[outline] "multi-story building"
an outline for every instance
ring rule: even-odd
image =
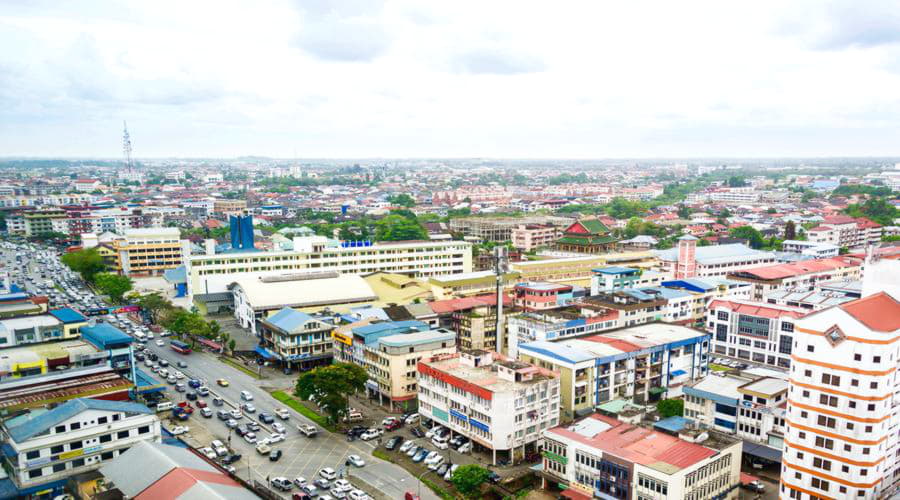
[[[697,277],[723,277],[737,270],[748,269],[770,265],[776,263],[776,256],[771,252],[758,251],[742,244],[730,244],[701,247],[696,246],[697,239],[689,236],[679,238],[678,247],[670,249],[653,251],[659,258],[662,270],[670,273],[677,279]]]
[[[728,275],[729,279],[752,284],[752,299],[756,301],[763,301],[768,294],[790,290],[796,291],[813,290],[818,282],[825,282],[835,280],[859,280],[861,276],[861,270],[862,260],[848,257],[833,257],[835,258],[808,260],[787,264],[778,264],[734,271]]]
[[[608,252],[615,248],[618,239],[613,236],[608,228],[602,221],[595,219],[582,219],[565,228],[561,237],[557,240],[556,247],[559,251],[588,254],[600,254]]]
[[[619,324],[619,312],[602,307],[584,303],[576,303],[568,307],[544,311],[515,313],[506,316],[505,321],[508,337],[508,354],[515,358],[518,354],[517,349],[520,344],[536,341],[555,340],[584,335],[617,328]]]
[[[393,335],[408,334],[427,331],[431,329],[430,325],[424,322],[415,320],[399,321],[383,321],[372,318],[339,326],[332,332],[334,356],[339,362],[352,363],[365,367],[366,363],[365,353],[367,346],[374,346],[380,338]]]
[[[22,316],[0,320],[0,348],[4,348],[44,342],[69,339],[78,337],[78,329],[66,328],[64,322],[53,315],[47,314]],[[81,325],[86,324],[86,320],[82,320]]]
[[[330,364],[333,358],[332,341],[331,335],[335,325],[329,321],[286,307],[274,315],[258,320],[257,328],[261,342],[256,351],[259,355],[267,359],[279,361],[287,369],[296,368],[303,372],[318,366]]]
[[[664,280],[672,277],[664,273],[643,270],[638,268],[633,268],[617,266],[600,267],[593,270],[593,276],[591,279],[591,295],[597,295],[602,292],[624,289],[658,285]]]
[[[864,217],[857,218],[841,215],[824,217],[824,222],[807,231],[809,241],[815,243],[828,243],[839,247],[854,248],[863,248],[868,245],[879,244],[882,232],[882,226]]]
[[[741,454],[742,441],[715,432],[689,428],[683,429],[675,435],[629,424],[600,414],[594,414],[568,427],[556,427],[543,432],[543,466],[540,473],[543,487],[555,491],[564,488],[560,497],[572,500],[591,498],[635,500],[663,499],[670,500],[737,499],[740,482]]]
[[[247,204],[246,200],[234,199],[216,199],[212,205],[212,212],[218,214],[225,216],[240,216],[247,210]]]
[[[546,281],[571,283],[578,282],[586,286],[594,274],[595,268],[611,265],[618,265],[648,269],[656,265],[659,261],[652,252],[644,251],[637,252],[619,252],[597,255],[558,258],[516,262],[510,262],[510,271],[519,272],[523,281]]]
[[[717,355],[721,355],[785,370],[790,367],[797,319],[805,317],[809,312],[800,308],[746,301],[732,300],[713,300],[708,307],[707,320],[707,329],[713,337],[713,352]]]
[[[449,428],[452,435],[463,435],[474,443],[474,447],[491,453],[496,465],[498,453],[511,461],[536,448],[542,431],[558,425],[560,392],[558,374],[546,369],[504,357],[498,353],[480,350],[472,350],[420,360],[418,367],[419,399],[419,412],[423,419]]]
[[[97,469],[141,441],[159,442],[161,434],[159,419],[153,411],[143,405],[135,403],[82,398],[68,401],[51,409],[36,410],[5,420],[0,427],[0,435],[3,439],[5,451],[2,455],[3,465],[15,487],[19,499],[43,492],[63,493],[68,478]]]
[[[415,408],[418,391],[417,376],[417,365],[420,360],[444,354],[452,354],[456,352],[456,337],[455,333],[445,329],[432,330],[385,336],[378,339],[376,343],[365,347],[365,359],[370,378],[367,382],[367,387],[370,397],[377,395],[380,404],[389,406],[391,411],[402,409],[408,411]]]
[[[560,373],[561,403],[561,417],[570,420],[591,411],[595,406],[616,399],[628,399],[642,405],[658,401],[665,393],[669,398],[680,396],[684,383],[705,377],[708,369],[709,334],[682,326],[662,323],[655,323],[553,342],[545,341],[528,342],[518,346],[519,359]]]
[[[829,243],[819,243],[802,240],[785,240],[782,244],[782,251],[792,253],[811,256],[817,258],[824,258],[835,257],[839,255],[840,247]]]
[[[163,274],[166,269],[174,269],[183,264],[184,257],[190,253],[189,240],[180,240],[180,231],[176,228],[155,227],[151,228],[129,229],[124,230],[124,239],[112,241],[112,248],[117,254],[115,270],[127,276],[155,276]]]
[[[17,235],[31,237],[52,232],[57,230],[56,225],[53,221],[63,220],[66,216],[66,212],[61,209],[43,209],[28,211],[9,217],[8,222],[8,230],[11,235]]]
[[[52,230],[58,232],[72,236],[76,236],[85,233],[91,233],[100,234],[110,232],[122,235],[129,229],[148,228],[157,228],[162,226],[164,217],[161,213],[151,211],[140,208],[132,208],[124,207],[104,209],[94,209],[87,207],[83,207],[66,211],[64,216],[52,219]]]
[[[515,247],[525,252],[530,252],[541,247],[552,247],[562,235],[560,228],[551,224],[519,224],[516,228],[511,231],[511,241]]]
[[[897,398],[897,341],[900,336],[900,303],[884,291],[851,302],[810,314],[797,323],[788,399],[787,426],[781,471],[780,498],[850,498],[873,499],[889,498],[897,494],[900,471],[898,467]]]
[[[472,272],[472,247],[470,243],[455,241],[440,242],[422,241],[395,242],[356,246],[340,244],[332,244],[330,240],[320,237],[294,237],[294,249],[289,251],[238,251],[218,254],[194,255],[186,260],[188,291],[189,295],[223,292],[227,290],[228,285],[242,278],[255,278],[301,272],[316,272],[333,271],[343,274],[366,274],[380,271],[426,277],[446,274]]]
[[[70,193],[71,194],[41,195],[0,196],[0,208],[46,207],[56,207],[72,205],[88,205],[96,201],[97,196],[92,194]]]
[[[501,243],[513,240],[513,231],[523,225],[552,226],[558,230],[571,224],[573,218],[550,216],[528,216],[526,217],[482,217],[454,218],[450,220],[450,231],[478,240]]]
[[[585,296],[585,289],[577,286],[547,282],[526,282],[516,284],[513,291],[515,306],[526,311],[538,311],[562,307],[580,298]]]

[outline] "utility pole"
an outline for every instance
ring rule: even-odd
[[[496,280],[497,311],[495,331],[496,341],[496,351],[502,354],[503,347],[503,335],[505,331],[503,327],[503,305],[504,285],[503,281],[504,275],[508,273],[509,267],[507,247],[503,246],[498,246],[493,249],[494,269]]]

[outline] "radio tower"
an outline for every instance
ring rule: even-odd
[[[129,173],[133,171],[132,152],[132,146],[127,128],[127,122],[123,121],[124,130],[123,139],[123,151],[126,169]]]

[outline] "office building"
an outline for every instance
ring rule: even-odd
[[[112,241],[111,246],[115,254],[114,269],[124,275],[134,277],[156,276],[161,275],[168,269],[175,269],[183,264],[184,257],[190,253],[189,240],[180,240],[180,231],[176,228],[154,227],[152,228],[126,229],[123,234],[123,238]]]
[[[562,235],[560,228],[551,224],[520,224],[512,230],[510,235],[513,246],[525,252],[530,252],[542,247],[552,247]]]
[[[366,384],[369,397],[378,397],[379,404],[388,406],[391,411],[415,409],[418,391],[417,372],[418,362],[422,359],[428,359],[434,356],[456,353],[456,334],[444,328],[419,332],[413,332],[390,335],[378,338],[376,342],[365,346],[364,356],[370,377]]]
[[[578,286],[545,282],[527,282],[516,284],[513,291],[515,307],[527,311],[538,311],[563,307],[585,296],[585,289]]]
[[[473,350],[423,359],[418,363],[419,413],[424,420],[449,428],[451,435],[463,435],[474,443],[474,447],[490,453],[495,465],[499,456],[510,461],[523,456],[530,450],[535,451],[542,431],[558,425],[560,391],[558,373],[523,362],[512,360],[494,352],[479,350]]]
[[[713,300],[709,305],[706,323],[713,340],[713,351],[715,355],[722,355],[741,360],[784,370],[790,368],[796,324],[799,319],[804,317],[810,312],[797,307],[781,306],[741,300]]]
[[[737,270],[728,274],[729,279],[752,284],[752,299],[756,301],[763,301],[767,295],[775,292],[813,290],[818,282],[857,280],[861,279],[861,269],[862,259],[847,257],[834,257],[836,258],[807,260],[788,264],[780,264]]]
[[[593,270],[593,276],[591,279],[591,295],[597,295],[603,292],[618,290],[626,288],[637,288],[649,286],[655,286],[661,284],[663,280],[672,278],[664,273],[649,271],[645,271],[639,268],[635,268],[616,266],[598,268]]]
[[[877,245],[880,241],[882,230],[882,226],[865,217],[855,218],[843,215],[826,216],[823,222],[807,231],[808,240],[813,243],[824,243],[850,249],[859,248],[864,248],[868,245]]]
[[[839,255],[840,247],[829,243],[820,243],[808,241],[794,240],[785,240],[782,244],[782,251],[792,253],[819,258],[824,258],[835,257]]]
[[[890,498],[898,493],[898,440],[895,395],[898,390],[896,341],[900,336],[900,303],[884,291],[855,301],[810,314],[796,323],[787,415],[787,427],[781,471],[780,498],[854,498],[871,499]]]

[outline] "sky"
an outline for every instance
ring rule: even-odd
[[[885,156],[900,155],[900,10],[893,1],[643,1],[476,1],[276,0],[106,1],[6,0],[0,8],[0,156],[83,157],[121,157],[122,123],[127,121],[136,157],[228,157],[258,155],[285,158],[460,157],[570,158]]]

